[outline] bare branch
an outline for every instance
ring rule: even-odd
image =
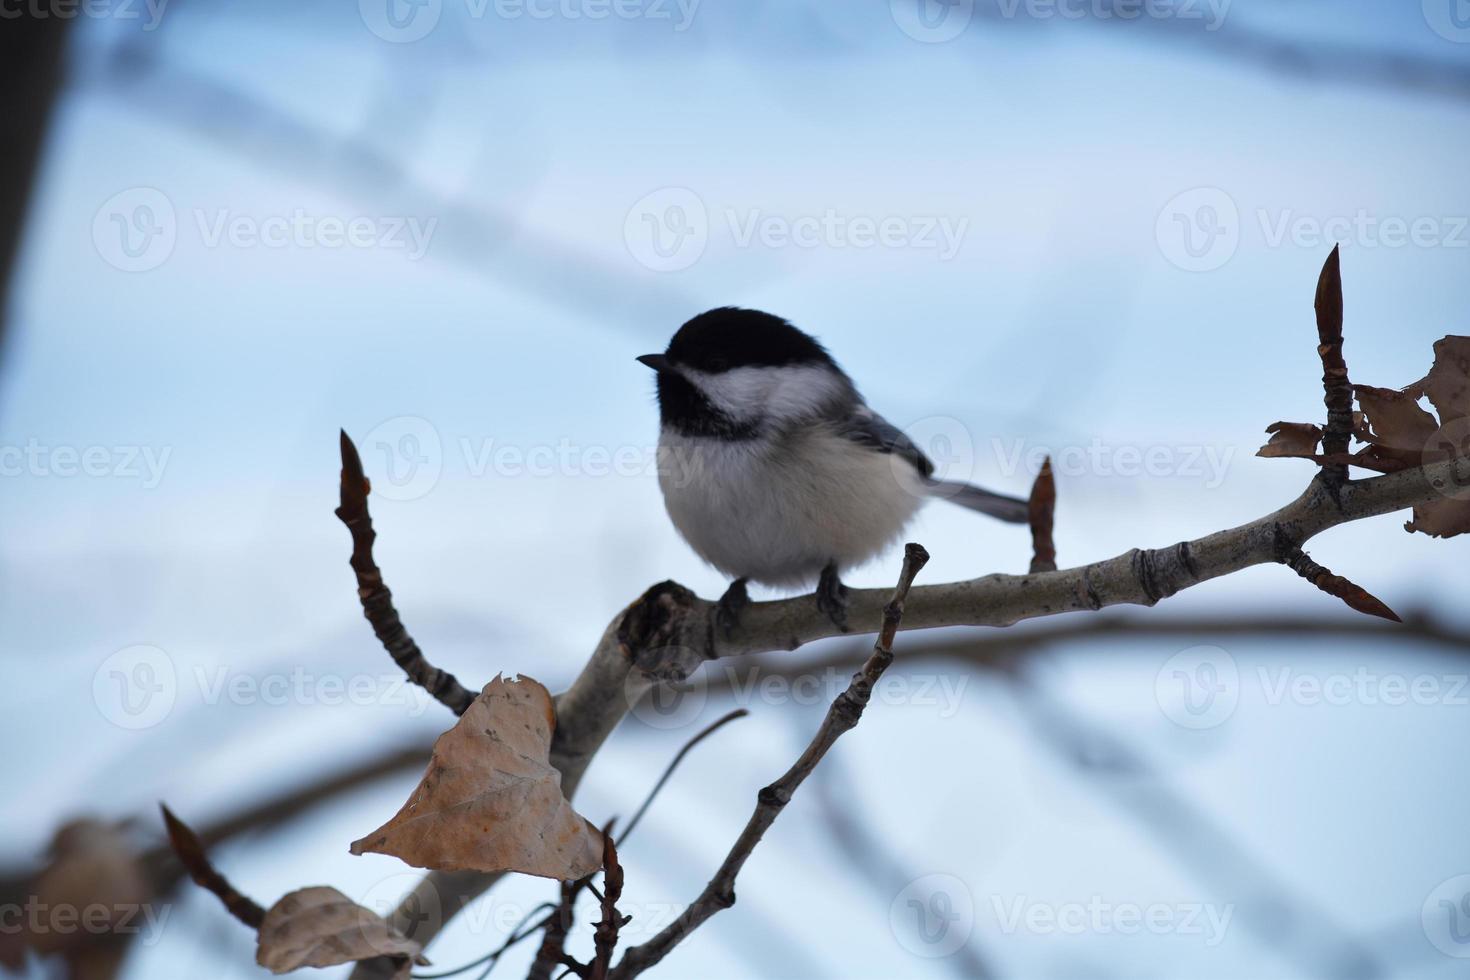
[[[1332,572],[1311,559],[1300,547],[1291,549],[1283,563],[1325,593],[1341,599],[1351,608],[1363,613],[1396,622],[1402,622],[1401,618],[1383,602],[1349,580]]]
[[[566,880],[560,883],[558,906],[545,920],[545,932],[526,980],[550,980],[553,970],[563,962],[565,945],[572,925],[576,898],[589,879],[582,879],[576,882]]]
[[[629,920],[616,909],[616,902],[621,897],[624,881],[623,870],[619,864],[615,844],[610,834],[605,838],[604,851],[604,881],[601,902],[602,917],[595,926],[594,937],[595,955],[588,973],[589,980],[607,980],[611,959],[616,947],[621,927]]]
[[[357,578],[359,598],[365,615],[379,640],[395,662],[409,678],[458,715],[462,715],[474,701],[476,694],[460,684],[454,676],[429,664],[417,644],[408,633],[392,603],[392,596],[371,553],[376,536],[366,500],[371,487],[365,475],[356,447],[344,431],[339,435],[342,461],[340,503],[335,513],[351,533],[353,548],[350,564]]]
[[[1106,560],[1061,571],[1023,575],[993,574],[959,582],[914,587],[905,620],[910,630],[954,626],[1009,626],[1024,620],[1126,604],[1149,606],[1194,585],[1256,565],[1280,562],[1283,540],[1296,547],[1329,528],[1398,511],[1470,487],[1470,458],[1456,458],[1343,485],[1337,502],[1316,479],[1293,503],[1247,524],[1161,549],[1136,549]],[[682,679],[710,659],[795,649],[813,641],[839,635],[831,621],[817,609],[810,596],[750,604],[732,636],[713,628],[716,604],[670,581],[653,587],[613,620],[573,685],[557,699],[558,724],[550,760],[563,774],[563,790],[570,799],[592,757],[638,696],[659,679]],[[426,907],[429,894],[451,914],[492,885],[498,875],[433,872],[400,904],[400,915]],[[882,590],[852,589],[848,597],[852,621],[877,621],[886,598]],[[426,942],[444,923],[418,921],[415,936]],[[376,975],[361,965],[352,980],[368,980]]]
[[[1339,247],[1334,247],[1320,274],[1314,303],[1319,339],[1318,351],[1323,365],[1324,402],[1327,409],[1327,422],[1322,431],[1323,455],[1331,457],[1348,453],[1353,429],[1353,389],[1343,355],[1343,332],[1344,306]],[[1324,466],[1321,474],[1325,484],[1334,489],[1346,481],[1349,471],[1345,464],[1331,463]]]
[[[699,743],[730,722],[748,716],[748,710],[741,708],[729,712],[706,727],[689,739],[670,762],[621,835],[618,842],[625,842],[684,758]]]
[[[873,652],[847,688],[834,701],[815,736],[800,757],[782,777],[759,792],[757,805],[746,827],[703,892],[681,916],[650,940],[627,950],[612,976],[621,980],[637,976],[663,959],[671,950],[717,912],[735,904],[734,885],[740,869],[797,790],[839,738],[858,724],[874,686],[893,660],[892,645],[904,613],[904,607],[914,578],[930,557],[920,544],[908,544],[898,585],[883,612],[882,627]]]
[[[259,930],[265,918],[265,909],[236,890],[211,864],[197,835],[171,812],[166,805],[159,804],[173,849],[195,882],[218,897],[232,915],[253,930]]]

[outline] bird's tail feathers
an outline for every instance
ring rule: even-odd
[[[928,485],[930,495],[991,516],[1009,523],[1029,523],[1029,503],[1025,500],[1004,495],[963,483],[942,481],[931,481]]]

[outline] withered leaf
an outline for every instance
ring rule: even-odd
[[[1454,498],[1447,498],[1416,506],[1413,510],[1413,519],[1405,524],[1406,531],[1424,533],[1430,536],[1447,538],[1470,532],[1470,500],[1458,500]]]
[[[438,738],[425,776],[403,807],[387,824],[351,845],[352,853],[376,852],[393,855],[414,866],[440,870],[513,871],[560,880],[578,879],[602,866],[602,835],[572,808],[561,792],[560,774],[549,762],[549,749],[555,722],[551,696],[541,684],[525,676],[517,683],[498,676],[486,686],[453,728]]]
[[[1470,417],[1470,337],[1450,335],[1436,342],[1434,346],[1435,359],[1429,375],[1405,390],[1415,397],[1426,396],[1435,407],[1442,425],[1447,425],[1456,420]]]
[[[1435,362],[1426,378],[1405,389],[1406,397],[1427,397],[1439,414],[1439,424],[1426,433],[1419,447],[1424,462],[1435,462],[1454,457],[1470,457],[1470,337],[1448,335],[1435,343]],[[1445,487],[1441,498],[1414,507],[1412,520],[1405,525],[1406,530],[1438,537],[1450,537],[1470,532],[1470,488]]]
[[[124,931],[133,914],[153,898],[153,890],[137,852],[123,826],[84,818],[65,823],[56,833],[50,845],[50,862],[28,886],[37,908],[97,909],[105,918],[92,920],[88,930],[34,928],[37,920],[17,915],[17,930],[2,929],[0,933],[17,937],[16,950],[26,944],[40,954],[69,953],[97,940],[97,929]],[[23,964],[0,942],[0,959],[19,970]]]
[[[1374,444],[1403,450],[1422,451],[1427,441],[1438,427],[1433,416],[1419,405],[1417,397],[1406,392],[1355,384],[1354,391],[1364,416],[1367,432],[1359,431],[1359,437]]]
[[[257,964],[279,975],[303,967],[326,967],[385,956],[398,958],[400,962],[393,975],[394,980],[408,980],[414,963],[425,964],[420,943],[401,934],[383,917],[353,902],[333,887],[317,886],[293,891],[282,898],[267,911],[258,933]]]
[[[1277,421],[1265,430],[1272,437],[1257,453],[1257,457],[1277,457],[1310,458],[1315,457],[1322,434],[1322,428],[1314,424]]]
[[[1407,531],[1424,533],[1433,537],[1451,537],[1470,532],[1470,488],[1461,489],[1445,487],[1443,497],[1414,507],[1412,520],[1404,525]],[[1424,462],[1435,462],[1454,457],[1470,456],[1470,417],[1454,420],[1439,428],[1427,439],[1423,453]]]

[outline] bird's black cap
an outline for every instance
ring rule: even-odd
[[[827,351],[812,337],[781,318],[761,311],[723,306],[701,314],[686,322],[674,335],[665,353],[669,361],[699,370],[716,373],[740,367],[815,364],[835,365]]]

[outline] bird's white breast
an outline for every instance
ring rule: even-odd
[[[842,568],[861,564],[895,541],[924,500],[899,478],[898,469],[910,465],[897,457],[862,448],[825,425],[807,425],[779,435],[739,441],[683,436],[665,427],[660,439],[659,479],[668,512],[676,528],[700,556],[725,574],[779,587],[796,587],[810,584],[830,560]]]

